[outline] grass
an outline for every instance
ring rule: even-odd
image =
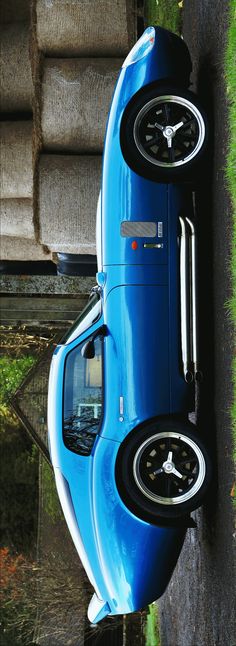
[[[28,372],[33,365],[36,361],[35,356],[22,356],[16,358],[5,355],[0,357],[0,403],[6,403],[8,397],[12,395],[17,389],[20,385]]]
[[[16,427],[18,423],[9,406],[8,402],[8,398],[12,396],[19,387],[32,367],[36,363],[36,358],[33,356],[25,356],[13,357],[6,354],[0,357],[0,423],[1,431],[3,431],[7,424]]]
[[[225,74],[226,84],[229,106],[228,117],[229,133],[228,152],[227,156],[226,175],[232,204],[233,218],[232,246],[231,263],[232,285],[232,295],[229,306],[231,317],[236,330],[236,21],[236,0],[231,0],[229,14],[229,27],[227,37],[227,42],[225,56]],[[234,459],[236,464],[236,356],[233,357],[233,371],[234,399],[232,407],[232,417],[234,446]]]
[[[160,641],[159,630],[158,626],[159,622],[158,613],[158,609],[156,603],[154,603],[149,605],[149,613],[147,617],[146,632],[146,646],[160,646]]]
[[[181,2],[178,0],[146,0],[144,4],[144,16],[146,25],[159,25],[177,34],[181,34],[182,18],[182,11],[183,1]]]

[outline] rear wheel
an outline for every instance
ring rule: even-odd
[[[211,467],[210,460],[205,447],[197,435],[192,424],[169,420],[154,422],[142,430],[137,430],[130,434],[121,447],[118,454],[116,470],[117,484],[122,498],[129,508],[142,518],[152,522],[158,522],[158,518],[172,519],[184,516],[201,505],[211,477]]]
[[[205,153],[208,135],[207,119],[194,94],[188,91],[182,91],[171,88],[152,88],[134,99],[127,107],[123,117],[121,129],[121,143],[123,154],[127,162],[137,173],[158,181],[172,181],[181,177],[187,179],[194,175],[194,171]]]

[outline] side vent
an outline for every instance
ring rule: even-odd
[[[142,237],[146,238],[151,237],[156,237],[157,233],[157,223],[155,222],[128,221],[127,221],[123,221],[121,224],[121,237]]]

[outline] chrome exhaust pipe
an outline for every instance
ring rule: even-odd
[[[188,247],[189,237],[185,219],[179,216],[180,226],[181,224],[180,249],[180,298],[181,320],[181,344],[182,358],[184,378],[187,383],[191,383],[193,380],[193,374],[191,364],[191,349],[190,326],[190,310],[189,287],[189,251]]]
[[[198,333],[197,328],[197,291],[196,268],[196,236],[194,223],[186,216],[186,222],[188,223],[190,230],[190,240],[189,244],[190,248],[190,259],[191,263],[190,272],[190,300],[191,322],[191,331],[192,335],[191,344],[191,356],[193,367],[194,377],[195,381],[201,381],[202,375],[199,365]]]
[[[196,275],[196,237],[194,224],[188,217],[184,218],[179,216],[181,228],[180,245],[180,294],[181,316],[181,344],[182,358],[184,378],[187,383],[191,383],[194,380],[199,382],[202,378],[202,374],[199,368],[198,336],[197,329],[197,298]]]

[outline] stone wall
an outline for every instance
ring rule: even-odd
[[[56,258],[55,252],[95,254],[95,227],[96,205],[100,183],[103,142],[108,111],[118,72],[124,58],[136,39],[136,0],[74,0],[68,4],[68,0],[7,0],[0,0],[2,48],[1,53],[1,203],[1,258],[5,260],[38,260]]]

